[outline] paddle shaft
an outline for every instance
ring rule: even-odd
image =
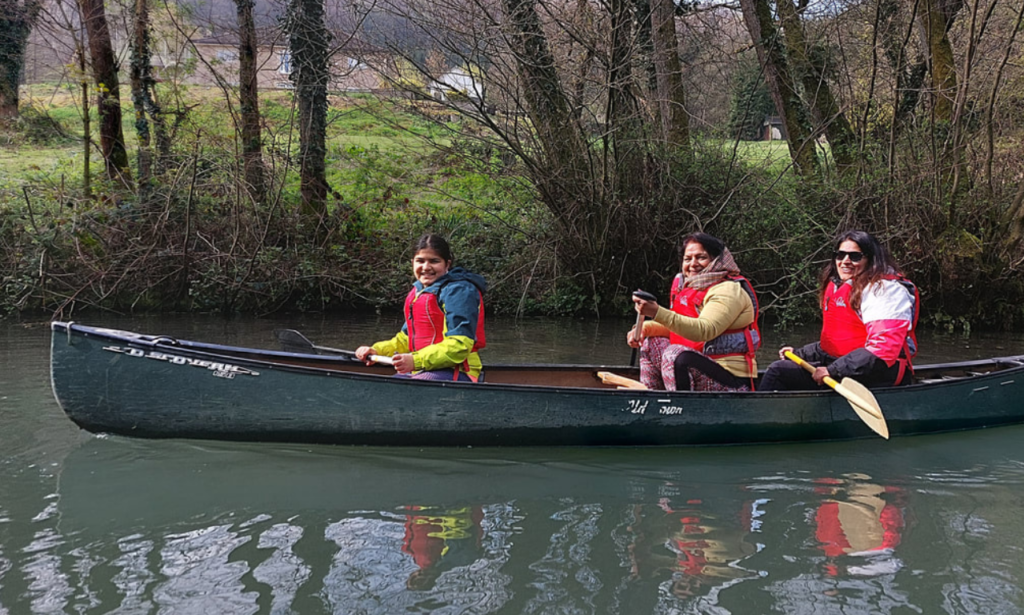
[[[311,347],[317,350],[321,350],[334,353],[348,355],[355,357],[357,353],[354,351],[327,347],[311,344]],[[368,359],[374,362],[389,365],[393,365],[393,358],[388,356],[374,355],[370,354]]]
[[[636,322],[634,329],[634,341],[639,344],[643,342],[643,327],[645,316],[640,312],[638,312]],[[636,290],[633,295],[645,301],[656,302],[656,298],[651,294],[641,290]],[[635,366],[637,353],[637,348],[633,348],[630,360],[630,367]]]
[[[642,333],[643,329],[643,325],[645,317],[642,313],[638,313],[634,330],[634,340],[638,343],[642,343],[643,337]],[[634,346],[631,353],[630,364],[631,367],[636,365],[637,350]]]
[[[811,374],[815,372],[816,368],[812,365],[795,354],[791,351],[785,351],[784,356],[788,359],[796,363]],[[825,376],[824,381],[827,385],[834,389],[839,383],[829,376]]]
[[[280,329],[275,331],[275,335],[285,348],[296,347],[305,349],[322,351],[355,357],[357,352],[353,351],[316,345],[301,333],[293,329]],[[375,362],[388,365],[393,365],[393,359],[390,357],[375,355],[370,355],[369,359]]]

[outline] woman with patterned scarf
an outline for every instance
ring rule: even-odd
[[[757,323],[759,312],[757,299],[751,284],[742,276],[730,252],[720,240],[705,233],[693,233],[683,238],[680,249],[681,271],[674,280],[669,309],[637,296],[633,297],[636,311],[649,319],[638,332],[635,327],[627,335],[627,344],[640,349],[641,382],[650,389],[710,391],[750,391],[757,373],[755,354],[761,341]]]

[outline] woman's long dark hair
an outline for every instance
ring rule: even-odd
[[[686,248],[691,243],[696,243],[700,244],[713,260],[722,255],[726,248],[725,244],[717,238],[709,234],[701,232],[695,232],[687,235],[682,239],[679,245],[678,252],[679,262],[682,263]]]
[[[888,250],[872,235],[864,231],[856,230],[850,230],[841,234],[834,242],[834,250],[838,251],[843,242],[852,241],[856,243],[867,261],[864,271],[852,280],[851,305],[854,309],[859,309],[863,290],[869,286],[879,281],[886,275],[899,275],[901,272]],[[836,261],[833,255],[829,255],[829,261],[819,276],[819,302],[823,301],[824,295],[828,284],[833,281],[837,283],[840,280]]]
[[[449,244],[444,238],[439,235],[433,234],[425,234],[418,239],[414,246],[413,255],[414,257],[420,250],[429,249],[435,252],[450,265],[452,260],[452,256]]]

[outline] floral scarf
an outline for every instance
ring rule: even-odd
[[[700,290],[706,289],[721,281],[731,275],[739,275],[740,271],[730,251],[726,248],[721,255],[712,261],[709,266],[699,273],[684,279],[684,286]]]

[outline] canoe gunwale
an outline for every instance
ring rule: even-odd
[[[55,321],[50,324],[53,331],[65,330],[70,341],[72,333],[116,341],[127,345],[180,353],[194,358],[215,359],[262,369],[271,369],[295,373],[310,373],[337,378],[377,381],[387,379],[390,383],[419,387],[437,387],[476,388],[481,384],[469,382],[395,379],[391,367],[381,367],[381,374],[346,371],[336,368],[364,364],[345,355],[304,354],[277,350],[230,346],[182,340],[164,335],[151,336],[129,331],[102,328]],[[740,396],[747,397],[830,397],[834,395],[830,390],[725,392],[618,389],[607,385],[586,387],[574,386],[558,386],[504,382],[485,382],[488,388],[505,388],[512,391],[537,389],[629,397],[711,398]],[[990,377],[1024,373],[1024,355],[1009,356],[917,366],[916,372],[928,374],[988,367],[998,368],[988,372],[938,379],[920,379],[907,386],[871,387],[876,396],[885,397],[887,393],[963,385],[964,381],[980,381]],[[600,371],[622,371],[636,373],[639,368],[622,365],[554,364],[493,364],[485,366],[485,371],[570,371],[596,374]],[[288,363],[286,359],[297,360],[306,359],[336,367],[332,368]]]

